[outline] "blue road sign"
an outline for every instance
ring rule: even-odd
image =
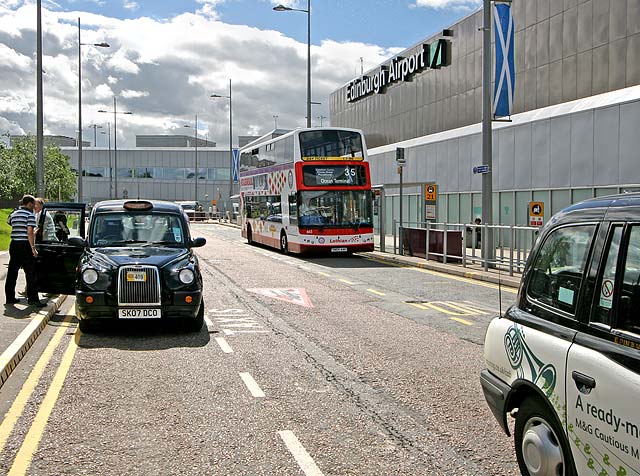
[[[489,173],[489,166],[487,165],[482,165],[474,167],[473,168],[473,173],[476,174],[484,174]]]

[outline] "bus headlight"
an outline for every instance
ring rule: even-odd
[[[188,269],[182,269],[179,273],[179,280],[184,284],[190,284],[194,281],[195,277],[195,276],[194,272],[190,269],[186,268]]]
[[[89,285],[91,285],[97,282],[99,276],[97,271],[91,268],[89,268],[82,272],[82,278],[83,282]]]

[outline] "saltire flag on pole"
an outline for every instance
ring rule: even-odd
[[[233,181],[234,183],[238,183],[239,179],[239,149],[233,147],[232,152],[232,159],[233,171],[232,169],[233,177]]]
[[[496,3],[493,9],[496,52],[495,75],[495,83],[493,105],[493,111],[494,117],[501,117],[512,115],[515,83],[514,48],[514,23],[510,5],[502,3]]]

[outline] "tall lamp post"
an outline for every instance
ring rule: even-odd
[[[196,113],[195,118],[194,127],[195,147],[195,197],[194,199],[197,203],[198,199],[198,181],[199,177],[198,166],[198,118]],[[188,125],[185,125],[186,128],[192,128]]]
[[[78,18],[78,131],[79,129],[78,143],[78,202],[82,202],[83,187],[82,189],[83,181],[82,147],[82,88],[81,65],[81,47],[84,46],[105,47],[109,47],[110,45],[104,42],[100,43],[81,43],[81,29],[80,18]]]
[[[311,13],[310,0],[307,0],[307,9],[296,9],[285,6],[281,4],[274,7],[272,9],[279,12],[286,11],[295,11],[307,13],[308,19],[307,52],[307,113],[306,117],[307,121],[307,127],[311,128],[311,17],[310,13]]]
[[[233,151],[232,140],[233,136],[232,125],[232,81],[233,80],[229,79],[229,94],[228,96],[216,94],[213,94],[209,97],[214,98],[225,98],[229,99],[229,200],[233,193]]]
[[[103,110],[98,110],[99,113],[113,113],[114,121],[114,166],[113,170],[116,172],[111,174],[113,178],[114,184],[114,198],[118,199],[117,198],[118,193],[117,184],[117,114],[131,115],[133,113],[129,111],[119,112],[117,110],[117,103],[115,95],[113,101],[113,111]]]
[[[97,129],[102,129],[103,127],[104,126],[100,125],[94,123],[88,126],[88,129],[93,129],[94,133],[94,148],[97,147]],[[102,134],[103,134],[102,130],[101,133]]]
[[[38,196],[45,197],[44,182],[44,158],[43,135],[43,101],[42,78],[43,69],[42,66],[42,32],[41,9],[41,0],[37,0],[37,63],[36,86],[37,104],[36,133],[36,172],[37,192]]]

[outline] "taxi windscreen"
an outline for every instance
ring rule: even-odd
[[[184,232],[180,218],[173,214],[151,213],[128,213],[108,213],[98,214],[95,218],[90,238],[90,246],[95,247],[124,246],[131,244],[160,244],[164,246],[184,246],[185,240]]]

